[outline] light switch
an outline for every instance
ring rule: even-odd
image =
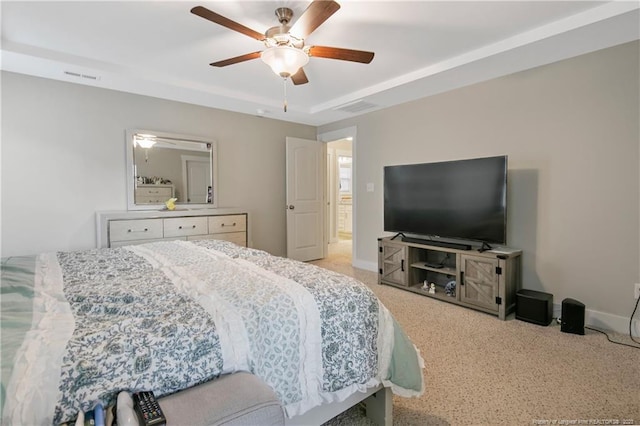
[[[366,188],[367,192],[374,192],[374,183],[367,183]]]

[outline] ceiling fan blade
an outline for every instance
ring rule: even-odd
[[[374,56],[374,52],[370,52],[357,50],[322,46],[311,46],[309,49],[309,56],[314,57],[318,57],[364,63],[368,64],[371,62]]]
[[[241,33],[257,40],[261,41],[265,40],[265,35],[251,29],[214,12],[202,6],[197,6],[191,9],[191,13],[192,13],[210,21],[230,29]]]
[[[290,33],[300,38],[306,38],[340,8],[340,5],[336,2],[332,0],[314,0],[307,8],[291,28]]]
[[[291,76],[291,79],[294,85],[298,85],[305,84],[309,82],[303,68],[300,68],[295,74]]]
[[[209,64],[212,66],[218,67],[222,67],[235,64],[246,61],[258,58],[261,56],[262,51],[258,51],[231,58]]]

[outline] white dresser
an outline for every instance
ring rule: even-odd
[[[163,203],[170,198],[174,197],[174,186],[165,184],[138,184],[135,189],[135,204],[156,204]]]
[[[97,247],[113,247],[165,240],[193,240],[212,239],[227,240],[242,246],[248,246],[249,239],[248,212],[235,209],[204,209],[200,210],[144,211],[110,212],[98,212],[96,217],[97,221]]]

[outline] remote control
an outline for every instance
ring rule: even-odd
[[[152,391],[144,391],[133,394],[134,407],[140,421],[140,426],[157,426],[166,425],[166,419]]]

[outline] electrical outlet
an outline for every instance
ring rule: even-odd
[[[640,283],[636,283],[634,289],[634,299],[636,299],[640,298]]]

